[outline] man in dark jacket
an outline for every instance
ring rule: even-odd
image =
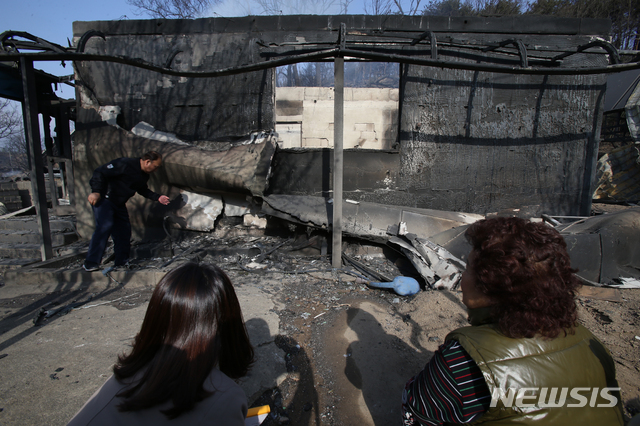
[[[165,205],[169,204],[170,200],[167,196],[158,194],[150,190],[147,185],[149,175],[162,165],[162,158],[160,154],[154,151],[149,151],[140,158],[119,158],[97,168],[94,172],[90,181],[91,193],[88,197],[88,201],[92,206],[96,222],[96,226],[83,267],[87,271],[93,271],[98,270],[109,236],[113,238],[115,257],[114,263],[116,267],[126,265],[129,259],[130,251],[131,226],[127,209],[126,203],[136,192],[145,197]]]

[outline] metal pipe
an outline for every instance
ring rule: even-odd
[[[437,60],[424,58],[415,58],[394,54],[371,52],[349,49],[332,48],[311,53],[302,54],[280,59],[275,59],[259,63],[224,69],[204,72],[180,71],[164,68],[139,59],[133,59],[127,57],[80,53],[8,53],[0,52],[0,60],[4,62],[9,61],[17,61],[24,57],[34,61],[90,61],[119,63],[160,73],[159,74],[193,78],[206,78],[227,76],[268,69],[290,64],[313,61],[337,56],[358,58],[381,62],[392,62],[450,69],[455,69],[512,74],[537,75],[586,75],[616,73],[629,70],[640,69],[640,62],[612,65],[603,67],[583,68],[526,68],[497,65],[489,65],[474,63]]]

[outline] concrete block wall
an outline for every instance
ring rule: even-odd
[[[279,146],[283,148],[306,147],[320,148],[333,147],[334,99],[334,89],[330,87],[277,87],[276,92],[276,130],[279,136]],[[398,124],[398,103],[399,89],[379,88],[344,88],[344,148],[389,149],[396,143]]]
[[[8,212],[12,212],[23,208],[22,195],[17,182],[4,182],[0,184],[0,201],[6,208]]]

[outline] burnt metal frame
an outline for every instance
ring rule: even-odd
[[[50,43],[43,44],[39,53],[19,53],[19,49],[37,50],[36,43],[16,40],[10,37],[18,36],[36,40],[40,39],[27,33],[15,32],[5,32],[0,35],[0,58],[4,61],[17,61],[24,57],[40,61],[90,61],[119,63],[173,76],[195,78],[206,78],[227,76],[268,69],[297,63],[327,60],[331,58],[360,59],[383,62],[392,62],[449,69],[515,74],[540,75],[584,75],[613,73],[640,68],[640,62],[621,64],[618,51],[612,44],[600,39],[578,47],[576,51],[566,52],[543,61],[546,67],[531,67],[526,48],[520,40],[508,39],[495,46],[490,46],[480,49],[485,52],[495,51],[499,48],[511,44],[517,47],[517,53],[520,58],[520,66],[510,66],[439,60],[435,33],[429,30],[406,44],[414,46],[429,35],[431,47],[431,59],[414,57],[385,51],[379,47],[375,52],[372,48],[360,49],[356,46],[348,46],[347,39],[348,33],[346,29],[343,37],[338,36],[337,42],[331,48],[309,49],[301,54],[299,50],[278,53],[279,58],[270,57],[262,62],[208,71],[180,71],[169,68],[173,58],[167,58],[163,67],[137,58],[115,55],[83,54],[85,43],[92,37],[97,36],[104,38],[104,34],[97,31],[89,31],[82,36],[77,49],[66,48]],[[561,59],[587,50],[598,46],[608,52],[610,65],[603,67],[559,68]],[[384,43],[390,46],[396,46],[403,43],[398,37]],[[500,53],[511,56],[512,52],[500,50]]]
[[[521,68],[528,68],[528,63],[527,52],[526,48],[524,44],[521,40],[513,39],[509,39],[499,43],[498,45],[494,46],[490,46],[481,50],[484,52],[494,51],[501,47],[511,44],[515,45],[517,47],[521,62]]]
[[[335,269],[341,266],[342,170],[342,148],[343,126],[341,114],[343,97],[339,91],[343,89],[344,63],[345,57],[368,60],[444,68],[501,73],[537,75],[581,75],[611,73],[640,68],[640,62],[621,64],[617,50],[609,42],[598,40],[578,47],[575,52],[565,52],[546,61],[547,67],[530,68],[525,45],[521,40],[509,39],[494,46],[485,47],[482,52],[490,52],[509,45],[516,46],[520,60],[519,67],[438,60],[436,33],[429,31],[424,32],[416,38],[411,39],[410,45],[415,46],[428,36],[431,47],[431,59],[374,51],[370,48],[366,50],[355,47],[347,48],[347,36],[346,25],[342,22],[335,47],[327,49],[314,49],[307,53],[285,52],[286,58],[269,59],[264,62],[217,70],[200,72],[178,71],[169,68],[177,52],[173,52],[162,67],[142,60],[122,56],[89,54],[83,53],[87,41],[93,36],[106,37],[98,31],[89,31],[82,36],[75,52],[24,32],[5,32],[0,35],[0,59],[20,61],[24,88],[25,123],[31,143],[32,173],[37,177],[32,181],[39,200],[36,204],[43,243],[41,247],[43,261],[52,256],[51,240],[41,164],[37,165],[37,157],[34,153],[39,134],[37,126],[33,124],[34,117],[37,124],[37,111],[31,106],[36,104],[33,75],[33,60],[48,60],[97,61],[119,63],[149,70],[168,75],[196,78],[220,77],[273,68],[284,65],[333,58],[335,64],[334,77],[336,91],[334,112],[336,123],[334,130],[334,188],[333,251],[332,265]],[[560,59],[582,52],[593,47],[602,47],[609,55],[610,65],[603,67],[581,68],[559,68]],[[20,53],[19,49],[28,50],[41,50],[41,53]],[[32,41],[27,42],[13,39],[13,37],[22,37]],[[388,44],[395,45],[399,43],[398,39]],[[512,52],[499,51],[507,55]]]

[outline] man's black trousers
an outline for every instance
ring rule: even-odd
[[[124,265],[129,258],[130,251],[131,226],[126,205],[116,205],[106,198],[102,198],[93,209],[96,225],[89,247],[86,261],[91,263],[100,264],[110,235],[114,243],[115,258],[114,262],[115,266]]]

